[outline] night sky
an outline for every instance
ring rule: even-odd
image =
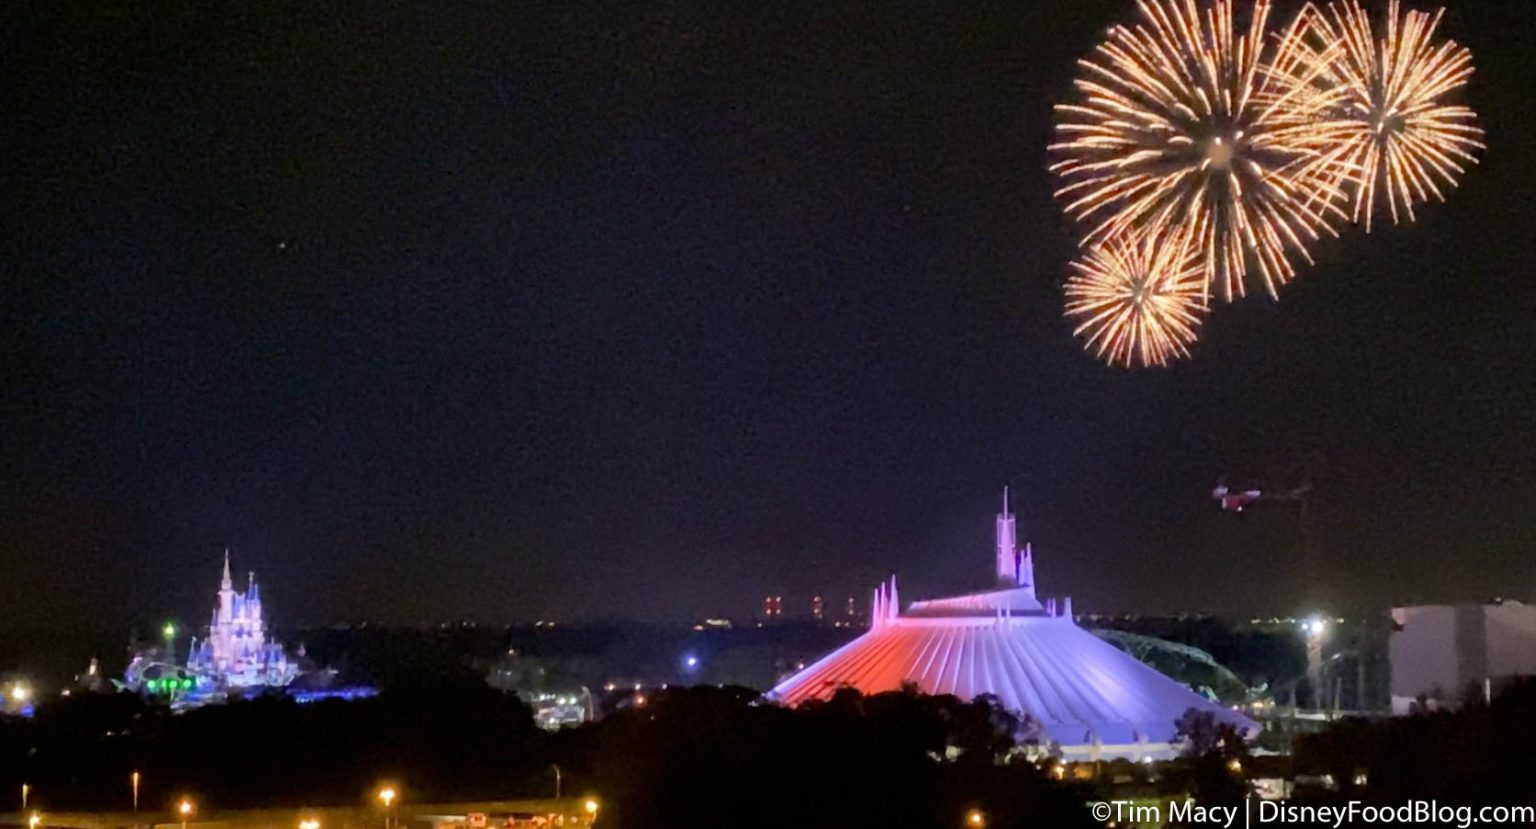
[[[770,592],[801,613],[815,590],[843,598],[898,570],[908,599],[986,583],[998,489],[1011,480],[1044,593],[1073,595],[1078,611],[1265,611],[1536,595],[1536,328],[1530,4],[1452,0],[1445,30],[1472,47],[1479,70],[1467,96],[1488,131],[1485,163],[1415,225],[1345,233],[1277,304],[1261,297],[1217,309],[1192,360],[1166,371],[1111,370],[1084,354],[1061,315],[1061,282],[1076,242],[1045,173],[1052,104],[1068,97],[1075,61],[1134,6],[1125,0],[972,4],[654,4],[579,11],[564,3],[260,3],[154,3],[139,9],[11,8],[3,25],[0,444],[0,625],[126,625],[168,614],[205,622],[225,545],[239,570],[257,569],[274,622],[682,618],[752,612]],[[1208,497],[1220,474],[1272,484],[1313,481],[1309,511],[1223,516]]]

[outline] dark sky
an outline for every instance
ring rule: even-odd
[[[985,582],[997,488],[1012,479],[1045,592],[1074,595],[1078,610],[1293,610],[1318,598],[1339,607],[1536,593],[1536,328],[1531,28],[1529,4],[1454,0],[1446,29],[1472,47],[1480,70],[1469,92],[1491,149],[1447,205],[1426,209],[1417,225],[1346,234],[1281,298],[1218,308],[1194,359],[1167,371],[1114,371],[1084,355],[1061,316],[1060,283],[1075,243],[1045,173],[1051,104],[1068,96],[1075,60],[1131,2],[713,4],[674,2],[581,11],[566,3],[144,3],[151,12],[41,4],[10,10],[3,28],[0,446],[0,624],[122,624],[170,613],[201,621],[227,544],[239,570],[256,568],[277,621],[681,617],[748,612],[770,591],[798,607],[818,588],[843,597],[898,569],[908,598]],[[1207,494],[1221,473],[1278,483],[1313,478],[1311,513],[1221,516]]]

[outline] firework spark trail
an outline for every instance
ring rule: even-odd
[[[1085,337],[1085,345],[1108,363],[1128,367],[1166,366],[1172,359],[1189,356],[1188,347],[1198,338],[1198,328],[1207,306],[1205,299],[1205,274],[1198,252],[1189,246],[1187,237],[1167,240],[1144,236],[1134,239],[1117,236],[1087,248],[1082,259],[1072,263],[1073,274],[1066,284],[1066,316],[1078,322],[1073,335]]]
[[[1139,0],[1142,22],[1133,27],[1115,26],[1093,56],[1079,62],[1078,102],[1058,106],[1058,141],[1048,149],[1061,158],[1050,167],[1065,182],[1057,192],[1069,214],[1089,225],[1083,244],[1092,245],[1113,237],[1182,238],[1201,255],[1207,291],[1214,285],[1227,300],[1244,294],[1251,263],[1270,295],[1295,276],[1292,255],[1311,261],[1306,248],[1342,216],[1343,194],[1325,132],[1315,127],[1338,95],[1315,81],[1328,64],[1314,47],[1301,43],[1302,29],[1295,24],[1271,42],[1266,39],[1269,1],[1254,3],[1246,32],[1237,28],[1233,0],[1215,0],[1203,17],[1193,0]]]
[[[1384,35],[1377,38],[1369,13],[1356,0],[1342,0],[1323,7],[1310,6],[1302,12],[1302,44],[1325,69],[1313,85],[1321,90],[1337,90],[1318,127],[1332,146],[1328,163],[1351,198],[1351,219],[1370,228],[1379,194],[1386,203],[1393,222],[1415,220],[1414,205],[1434,198],[1441,201],[1484,147],[1473,110],[1446,100],[1469,82],[1474,71],[1470,50],[1452,40],[1434,42],[1444,12],[1403,12],[1397,0],[1389,2]]]

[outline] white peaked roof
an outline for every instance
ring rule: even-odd
[[[1257,733],[1259,726],[1243,715],[1209,701],[1075,624],[1068,600],[1058,614],[1054,600],[1041,604],[1034,596],[1031,560],[1027,546],[1021,557],[1004,548],[998,553],[1000,589],[956,597],[915,603],[904,614],[899,611],[893,579],[876,592],[870,631],[785,680],[769,696],[791,707],[811,699],[827,699],[843,686],[868,694],[897,690],[909,682],[929,694],[951,694],[966,700],[982,694],[993,694],[1008,708],[1029,715],[1067,755],[1158,757],[1171,755],[1176,720],[1191,708],[1209,711],[1250,736]],[[1011,546],[1013,518],[1006,508],[999,521],[999,548]]]

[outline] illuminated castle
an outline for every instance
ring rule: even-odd
[[[1208,712],[1251,737],[1259,731],[1254,721],[1204,698],[1075,624],[1070,601],[1040,600],[1036,597],[1032,550],[1017,546],[1015,517],[1009,509],[1006,490],[996,524],[995,584],[993,589],[961,596],[914,602],[902,613],[894,577],[875,592],[870,631],[783,681],[769,695],[787,706],[830,697],[843,687],[869,694],[898,690],[909,683],[928,694],[950,694],[966,700],[985,694],[994,695],[1004,706],[1027,717],[1036,738],[1056,745],[1067,759],[1159,759],[1177,753],[1175,721],[1191,708]]]
[[[243,595],[235,592],[231,578],[229,558],[226,550],[218,605],[213,612],[208,636],[200,643],[194,638],[190,646],[187,669],[199,678],[199,684],[208,683],[217,688],[238,689],[261,686],[286,686],[296,675],[297,667],[290,663],[280,643],[267,639],[258,588],[252,572]]]

